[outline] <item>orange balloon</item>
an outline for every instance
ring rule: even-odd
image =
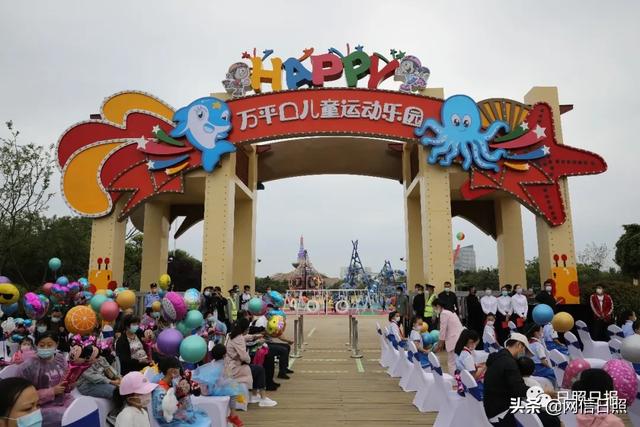
[[[130,308],[134,306],[136,301],[136,296],[134,292],[130,290],[125,290],[118,293],[116,300],[117,304],[124,310]]]
[[[159,301],[154,301],[151,305],[152,310],[155,312],[159,312],[161,309],[161,302]]]
[[[93,331],[97,324],[97,318],[95,312],[88,306],[75,306],[68,311],[65,317],[64,322],[67,329],[70,333],[84,336],[89,334]]]
[[[553,327],[556,332],[564,333],[572,329],[574,325],[574,320],[570,313],[564,312],[560,312],[555,314],[551,322]]]

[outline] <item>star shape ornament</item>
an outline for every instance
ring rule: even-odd
[[[154,125],[152,129],[152,133],[155,134],[159,133],[161,130],[160,126],[158,125]]]
[[[546,130],[546,128],[542,127],[538,124],[534,130],[534,132],[536,135],[538,139],[542,138],[546,136],[545,132]]]
[[[143,150],[146,149],[147,143],[148,142],[146,138],[143,136],[139,137],[141,138],[137,138],[133,141],[135,141],[139,150]]]
[[[528,123],[525,121],[524,121],[520,124],[520,128],[524,131],[528,130],[529,128]]]

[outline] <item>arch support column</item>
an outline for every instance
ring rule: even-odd
[[[110,280],[115,280],[120,286],[123,282],[126,225],[126,221],[117,221],[117,214],[122,208],[125,202],[124,198],[120,198],[114,207],[112,213],[108,216],[101,218],[92,219],[92,226],[90,250],[90,255],[88,272],[97,271],[97,258],[109,258],[112,272]],[[92,283],[96,279],[89,274],[89,279]],[[105,288],[109,280],[105,279]]]
[[[524,246],[521,211],[520,203],[516,200],[511,198],[499,198],[494,201],[495,211],[497,241],[499,281],[501,287],[507,284],[519,284],[526,288],[526,280]]]
[[[159,280],[159,276],[167,272],[168,252],[168,242],[170,227],[170,205],[166,203],[154,202],[147,202],[145,205],[143,243],[141,268],[140,283],[140,290],[145,291],[150,289],[150,284]]]

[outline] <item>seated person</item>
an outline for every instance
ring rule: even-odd
[[[428,354],[431,348],[431,345],[424,345],[422,334],[423,325],[426,324],[420,317],[415,317],[413,323],[412,330],[409,336],[409,340],[413,342],[417,348],[418,352],[414,357],[418,358],[423,368],[429,367],[430,365],[428,358]]]
[[[554,329],[551,323],[547,323],[543,329],[543,335],[546,348],[550,351],[555,349],[567,356],[569,355],[567,347],[559,341],[557,332]]]
[[[210,427],[211,421],[206,413],[198,409],[194,408],[191,402],[191,387],[189,381],[181,377],[180,365],[178,360],[173,357],[165,357],[160,360],[159,365],[160,372],[163,376],[158,383],[158,387],[152,392],[152,415],[159,426],[172,427],[187,426]]]
[[[147,409],[151,402],[151,392],[159,386],[149,382],[140,372],[134,371],[123,376],[119,387],[114,394],[115,407],[110,413],[108,419],[113,426],[118,427],[151,427],[149,416]]]
[[[522,356],[517,359],[518,368],[527,387],[532,387],[536,386],[542,388],[543,388],[540,382],[535,379],[530,377],[534,374],[535,366],[534,360],[526,356]]]
[[[601,369],[587,369],[582,371],[579,378],[572,386],[572,391],[585,391],[587,396],[592,392],[599,392],[600,396],[604,396],[606,392],[610,392],[614,390],[614,385],[612,379],[607,372]],[[592,426],[603,427],[624,427],[623,421],[614,414],[576,414],[576,418],[578,427],[588,427]]]
[[[101,350],[98,356],[94,361],[80,376],[76,384],[78,390],[82,395],[108,399],[112,399],[115,390],[120,384],[120,376],[115,368],[110,364],[105,356],[106,352],[110,353],[110,349]],[[85,347],[82,351],[80,357],[85,358],[91,358],[92,347]]]
[[[479,341],[478,335],[476,331],[469,329],[464,329],[460,335],[456,344],[454,352],[456,355],[456,373],[466,370],[471,373],[476,381],[480,381],[483,377],[486,368],[484,364],[475,364],[474,351]]]
[[[537,325],[532,325],[527,333],[527,337],[529,341],[529,346],[533,353],[532,357],[535,367],[534,376],[543,377],[549,379],[554,385],[556,381],[555,374],[548,359],[547,359],[543,340],[542,339],[542,335],[543,335],[541,326]]]
[[[130,372],[135,371],[139,371],[147,366],[151,364],[140,337],[142,333],[139,327],[140,321],[138,317],[132,315],[130,316],[125,316],[122,321],[123,332],[117,340],[115,346],[116,352],[121,364],[121,373],[125,375]]]
[[[625,310],[621,316],[623,322],[621,326],[622,331],[625,338],[634,334],[634,330],[633,325],[636,320],[636,316],[634,310]]]
[[[13,354],[11,361],[12,364],[19,364],[27,359],[32,357],[36,355],[36,351],[35,351],[33,339],[28,336],[23,338],[20,342],[20,346],[18,350]]]
[[[266,331],[268,321],[267,317],[264,315],[256,318],[250,325],[249,333],[252,334],[262,333],[269,350],[265,363],[265,370],[267,369],[267,365],[274,361],[277,356],[279,361],[279,371],[277,377],[281,379],[290,379],[289,374],[294,372],[288,368],[289,364],[290,346],[293,342],[281,336],[275,338],[268,335]],[[266,372],[267,379],[274,377],[272,374],[270,378],[270,372]],[[272,365],[270,370],[274,370],[274,366]],[[278,340],[282,342],[277,342]]]
[[[36,341],[36,349],[37,357],[32,357],[26,360],[21,364],[18,376],[27,380],[36,387],[39,398],[38,402],[43,416],[43,427],[55,427],[60,426],[63,414],[73,400],[72,396],[64,391],[70,385],[63,381],[68,370],[68,365],[63,354],[57,352],[58,340],[57,335],[50,331],[39,335]]]
[[[483,336],[489,336],[493,337],[493,345],[500,347],[497,343],[497,339],[495,329],[495,314],[491,313],[487,313],[485,320],[485,326],[483,332]],[[484,351],[488,353],[490,352],[490,344],[487,342],[483,342],[484,346]]]
[[[391,311],[388,316],[389,323],[388,327],[389,331],[389,337],[394,345],[403,347],[405,339],[401,322],[401,318],[400,314],[396,311]]]
[[[0,389],[3,399],[0,400],[0,426],[5,427],[15,426],[22,427],[30,427],[42,425],[43,417],[41,411],[38,407],[38,403],[39,397],[36,388],[28,381],[22,378],[16,377],[11,377],[0,380]]]

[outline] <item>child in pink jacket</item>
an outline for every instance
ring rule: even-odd
[[[588,397],[590,392],[599,392],[603,398],[605,393],[614,390],[613,380],[608,373],[601,369],[587,369],[582,372],[578,381],[573,384],[572,391],[585,391]],[[576,417],[578,427],[624,427],[623,421],[615,415],[611,414],[577,414]]]

